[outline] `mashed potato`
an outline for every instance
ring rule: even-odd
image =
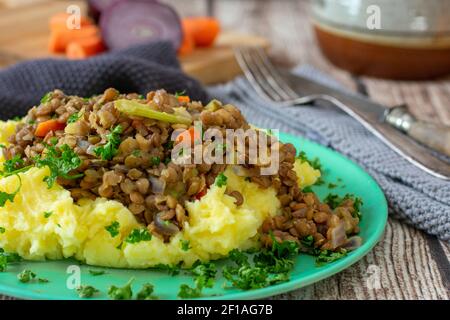
[[[226,187],[212,186],[206,195],[199,200],[185,204],[189,217],[182,231],[173,237],[169,243],[165,243],[154,235],[151,240],[132,244],[123,241],[133,229],[142,228],[130,211],[117,201],[99,198],[94,201],[85,199],[74,203],[68,191],[56,184],[49,190],[43,179],[49,173],[47,168],[33,168],[21,175],[22,187],[12,203],[8,201],[0,210],[0,226],[6,231],[0,234],[0,247],[10,252],[16,252],[25,259],[32,260],[57,259],[72,257],[91,265],[114,267],[145,268],[161,264],[176,264],[182,261],[186,267],[198,260],[210,260],[225,256],[234,248],[245,249],[256,244],[258,229],[266,217],[276,215],[281,208],[274,189],[262,189],[257,185],[237,176],[229,169],[224,173],[228,177],[227,186],[230,190],[238,190],[244,197],[244,204],[238,207],[234,203],[235,199],[225,194]],[[295,165],[301,188],[313,184],[320,175],[319,171],[313,169],[306,161]],[[14,192],[20,183],[16,175],[0,179],[0,190],[10,193]],[[0,122],[0,143],[7,144],[6,138],[13,133],[15,122]],[[119,234],[114,237],[104,228],[116,221],[120,224]],[[182,246],[182,241],[189,241],[189,249],[185,251]],[[46,217],[45,212],[52,214]]]

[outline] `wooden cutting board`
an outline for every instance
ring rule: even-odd
[[[49,35],[48,22],[49,17],[56,13],[65,11],[69,4],[78,4],[84,13],[87,7],[83,1],[74,1],[66,2],[54,0],[52,1],[41,1],[37,3],[8,8],[0,8],[0,56],[0,68],[25,60],[46,57],[65,57],[50,54],[47,49],[47,44]],[[241,72],[233,53],[233,46],[244,45],[257,45],[267,48],[269,45],[268,41],[261,37],[239,34],[225,31],[221,33],[213,48],[197,49],[191,54],[180,57],[182,68],[189,74],[205,84],[211,84],[229,81]]]

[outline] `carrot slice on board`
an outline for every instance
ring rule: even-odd
[[[66,56],[70,59],[81,59],[89,57],[100,53],[104,51],[105,49],[103,42],[100,36],[92,36],[94,37],[85,38],[72,41],[67,45],[66,50]]]
[[[183,55],[187,55],[193,52],[195,48],[195,44],[194,39],[192,34],[183,29],[183,40],[179,48],[178,49],[178,54]]]
[[[39,123],[36,129],[35,134],[37,137],[44,137],[51,131],[63,130],[65,128],[65,124],[57,121],[56,119],[52,119]]]
[[[182,22],[183,22],[183,29],[192,34],[194,38],[195,45],[202,47],[208,47],[212,45],[220,31],[220,24],[218,20],[214,18],[210,17],[192,17],[188,18],[184,18]]]
[[[97,26],[91,25],[81,27],[81,29],[67,30],[69,29],[57,29],[52,31],[50,35],[49,46],[49,51],[54,53],[65,52],[67,46],[70,42],[81,39],[86,38],[94,37],[99,35],[99,30]]]
[[[63,12],[59,12],[50,17],[49,22],[49,27],[51,31],[58,29],[65,29],[69,30],[67,27],[67,23],[68,19],[71,19],[71,15],[67,13]],[[85,16],[81,16],[80,19],[80,25],[81,27],[89,25],[93,25],[93,23],[89,18]]]

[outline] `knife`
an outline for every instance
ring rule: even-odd
[[[402,157],[430,174],[442,179],[450,180],[450,163],[443,160],[433,155],[428,147],[450,156],[450,127],[442,125],[429,123],[417,120],[410,114],[405,106],[389,108],[358,95],[343,92],[338,89],[323,85],[310,79],[285,71],[281,71],[284,78],[293,90],[301,96],[314,96],[315,100],[324,100],[330,102],[354,118],[372,133]],[[300,104],[303,98],[298,98]]]

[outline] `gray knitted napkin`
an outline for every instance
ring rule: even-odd
[[[251,123],[266,128],[278,129],[282,131],[305,137],[338,151],[362,166],[379,184],[383,190],[389,203],[389,212],[391,216],[402,220],[430,234],[435,235],[446,241],[450,241],[450,182],[433,177],[417,168],[399,156],[356,121],[344,113],[336,109],[315,106],[287,107],[282,109],[261,99],[244,78],[241,77],[227,84],[208,88],[210,95],[227,102],[237,105]],[[293,71],[327,85],[335,87],[341,87],[336,81],[309,66],[302,66]]]

